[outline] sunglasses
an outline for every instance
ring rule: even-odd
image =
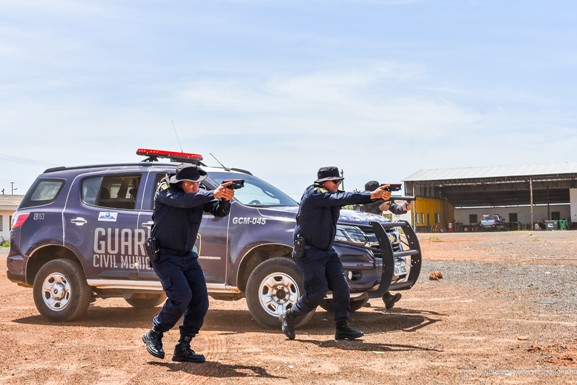
[[[342,182],[342,180],[332,180],[333,183],[337,185],[340,185]]]

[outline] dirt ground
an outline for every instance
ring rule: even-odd
[[[424,260],[421,277],[414,289],[403,292],[403,298],[392,310],[386,310],[380,299],[370,299],[370,305],[353,314],[352,323],[366,333],[362,341],[333,341],[334,325],[328,313],[319,308],[310,323],[298,331],[295,341],[288,341],[279,330],[263,330],[249,315],[244,301],[228,302],[212,300],[205,326],[193,343],[193,348],[207,357],[205,364],[175,363],[169,360],[178,336],[175,329],[164,336],[167,357],[162,361],[147,354],[140,339],[157,310],[137,311],[120,299],[99,300],[91,306],[85,320],[63,324],[50,324],[37,314],[30,289],[22,288],[8,281],[5,272],[6,249],[0,250],[0,383],[5,384],[252,384],[518,384],[577,384],[577,316],[570,305],[576,301],[574,282],[555,282],[548,269],[575,274],[577,262],[577,232],[571,231],[419,234]],[[558,286],[569,292],[560,294],[569,305],[555,307],[531,299],[539,290],[554,292]],[[533,269],[544,269],[548,284],[540,287]],[[508,266],[524,273],[511,277],[500,273]],[[488,285],[488,277],[504,284],[497,289]],[[443,279],[429,280],[429,274],[440,270]]]

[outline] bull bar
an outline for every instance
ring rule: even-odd
[[[415,232],[411,226],[407,221],[398,221],[385,223],[373,222],[370,223],[379,242],[379,248],[372,248],[374,253],[382,256],[383,266],[381,281],[377,290],[369,292],[369,298],[381,298],[388,290],[409,290],[416,282],[420,274],[422,259],[421,249]],[[394,273],[395,257],[410,256],[411,264],[409,274],[406,280],[399,282],[391,283]],[[400,227],[406,236],[407,243],[400,242],[400,244],[409,249],[395,251],[385,229],[390,229],[395,227]]]

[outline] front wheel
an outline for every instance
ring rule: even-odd
[[[246,299],[249,310],[254,319],[261,325],[268,328],[280,328],[279,315],[293,306],[304,292],[304,286],[301,273],[293,260],[288,258],[280,257],[276,257],[264,261],[255,268],[249,277],[246,289]],[[309,313],[298,321],[296,326],[301,326],[310,320],[315,311]]]
[[[33,296],[35,304],[40,314],[51,321],[60,322],[72,321],[81,318],[85,313],[91,301],[91,290],[87,283],[82,269],[78,262],[65,259],[57,259],[49,262],[40,268],[34,280],[33,287]]]

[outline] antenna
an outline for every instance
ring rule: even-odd
[[[230,169],[225,166],[211,153],[209,153],[216,161],[217,162],[221,165],[222,168],[228,171],[230,171]]]
[[[177,133],[173,120],[171,120],[172,125],[174,130],[175,135],[177,139],[181,152],[184,152]]]

